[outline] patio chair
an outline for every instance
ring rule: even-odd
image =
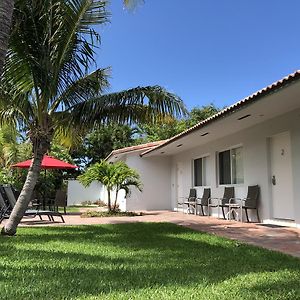
[[[204,188],[202,197],[201,198],[197,198],[197,204],[196,202],[197,207],[200,206],[201,208],[202,215],[205,216],[203,207],[208,207],[209,198],[211,197],[211,189],[209,188]],[[199,200],[201,201],[198,201]]]
[[[177,205],[177,209],[178,211],[178,206],[182,206],[183,210],[185,205],[187,206],[187,213],[190,213],[193,209],[193,212],[196,212],[196,203],[197,193],[196,189],[192,188],[191,188],[189,192],[189,196],[187,197],[185,197],[179,198],[183,200],[182,201],[178,201]]]
[[[1,193],[0,194],[0,224],[3,220],[3,219],[7,218],[9,215],[9,209],[10,209],[9,207],[4,200]]]
[[[39,217],[42,221],[42,217],[43,215],[48,217],[50,221],[54,221],[54,216],[57,216],[61,218],[63,223],[65,223],[63,216],[58,212],[51,211],[45,210],[31,209],[27,209],[25,212],[24,216],[32,217],[39,216]],[[5,193],[7,199],[10,205],[11,209],[13,209],[15,205],[17,200],[16,201],[15,195],[11,186],[12,185],[4,185],[2,186]],[[1,192],[1,188],[0,190]]]
[[[222,198],[209,198],[208,207],[208,214],[209,216],[210,208],[218,208],[218,218],[219,216],[219,209],[221,206],[223,217],[225,220],[226,218],[224,208],[229,208],[229,203],[234,196],[234,187],[225,187],[224,189],[224,193]],[[212,201],[212,200],[217,200],[214,204]]]
[[[57,212],[59,207],[63,207],[64,211],[64,214],[66,214],[67,200],[67,195],[66,191],[62,190],[57,190],[56,195],[54,201],[54,205],[56,208],[56,210]]]
[[[240,209],[241,208],[245,210],[245,211],[247,222],[251,222],[249,221],[248,210],[252,209],[255,210],[256,210],[257,217],[257,221],[260,222],[260,220],[258,210],[258,200],[260,192],[260,189],[258,185],[254,185],[252,186],[248,186],[248,189],[246,198],[232,198],[233,201],[238,204]],[[241,219],[242,221],[242,217],[241,215]]]

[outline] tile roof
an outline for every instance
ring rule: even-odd
[[[160,145],[161,144],[165,142],[165,140],[160,140],[162,141],[156,141],[143,144],[131,146],[114,150],[107,156],[106,160],[115,155],[128,153],[131,152],[141,150],[148,150]]]
[[[227,116],[248,105],[257,101],[271,93],[277,91],[282,88],[296,81],[300,78],[300,70],[298,70],[277,81],[260,90],[241,100],[226,108],[214,115],[202,121],[190,128],[177,135],[150,149],[148,149],[140,155],[142,156],[162,147],[167,145],[178,139],[187,135],[197,130],[206,126],[212,122]]]

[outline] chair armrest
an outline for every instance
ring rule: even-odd
[[[203,198],[201,197],[196,197],[195,201],[196,200],[197,203],[198,201],[199,199],[199,202],[201,202]]]
[[[242,205],[242,203],[244,200],[245,199],[234,197],[229,199],[229,203],[227,204],[231,205],[233,204],[238,205]],[[241,203],[236,203],[239,202]]]
[[[219,206],[220,202],[219,200],[222,198],[210,197],[212,198],[208,198],[208,203],[209,207],[211,204],[216,205],[212,203],[212,200],[218,200],[217,206],[218,204]]]

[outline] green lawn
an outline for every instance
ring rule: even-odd
[[[294,299],[300,299],[300,260],[281,254],[245,245],[211,235],[200,233],[171,224],[136,223],[138,224],[129,224],[94,226],[31,228],[20,228],[16,237],[0,237],[0,299],[145,299]]]
[[[69,213],[78,213],[80,212],[80,208],[85,207],[83,206],[69,206],[66,208],[66,212]],[[59,208],[59,212],[64,213],[64,209],[60,207]]]

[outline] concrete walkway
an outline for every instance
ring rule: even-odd
[[[55,226],[78,225],[111,224],[118,224],[132,222],[169,222],[194,229],[195,230],[214,234],[258,246],[292,255],[300,258],[300,229],[285,227],[267,227],[261,224],[247,223],[242,223],[234,221],[221,220],[211,217],[206,217],[184,214],[180,212],[162,211],[157,211],[153,212],[145,212],[143,216],[129,217],[117,217],[95,218],[82,218],[78,215],[68,215],[64,216],[66,223],[55,222],[40,221],[37,219],[24,219],[20,226]]]

